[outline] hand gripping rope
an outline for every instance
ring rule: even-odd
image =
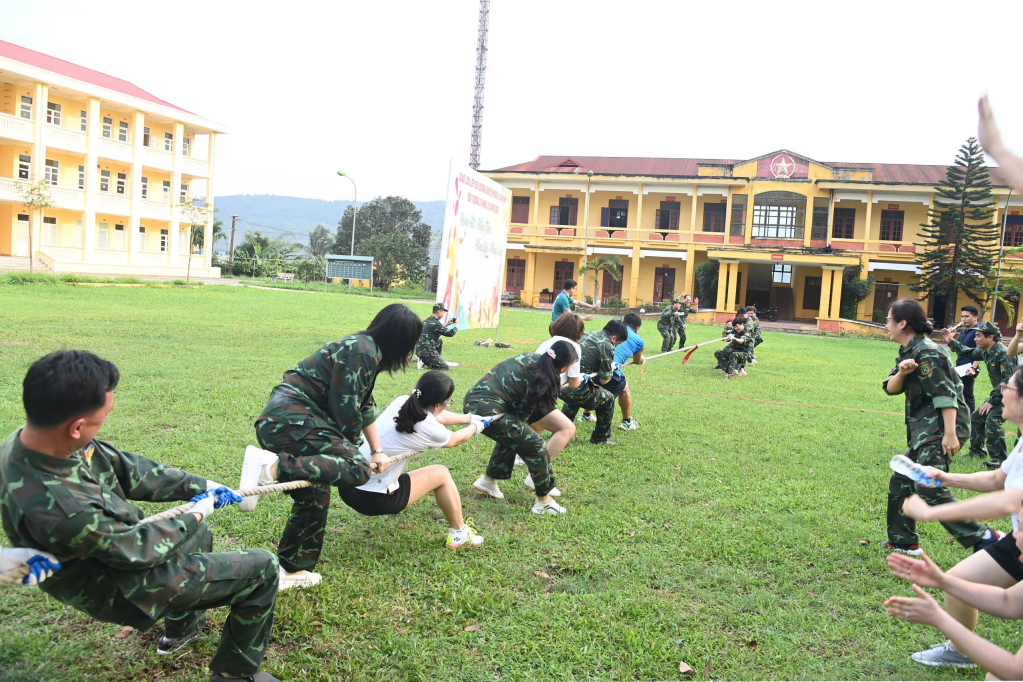
[[[293,481],[284,483],[278,483],[235,491],[236,494],[242,497],[256,496],[310,487],[315,484],[308,481]],[[188,513],[194,504],[190,502],[169,509],[157,514],[142,519],[139,523],[145,523],[173,518]],[[9,584],[19,582],[29,574],[29,566],[25,565],[0,574],[0,585]],[[410,451],[389,458],[389,464],[413,458],[423,453]],[[57,557],[62,563],[69,559],[61,557]]]

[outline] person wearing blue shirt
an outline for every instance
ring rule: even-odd
[[[635,313],[629,313],[622,319],[628,330],[628,336],[626,340],[615,348],[615,356],[614,361],[617,366],[610,381],[604,387],[613,393],[618,391],[618,399],[622,414],[622,420],[618,427],[622,431],[638,430],[638,424],[631,414],[632,401],[631,394],[621,368],[631,357],[635,364],[643,365],[645,361],[642,352],[645,346],[645,342],[638,332],[642,322],[641,317]]]
[[[975,336],[978,327],[979,313],[978,308],[972,305],[966,305],[961,308],[961,320],[964,330],[959,333],[958,339],[959,343],[968,348],[976,348]],[[968,370],[966,374],[961,376],[965,400],[969,407],[971,414],[975,411],[974,383],[979,365],[979,361],[973,361],[961,354],[957,354],[956,366],[972,365],[972,369]]]
[[[574,310],[574,306],[579,306],[592,309],[596,309],[598,307],[573,299],[577,286],[577,282],[572,279],[565,279],[563,285],[563,289],[559,294],[554,303],[552,313],[551,322],[553,323],[563,312]],[[590,321],[594,319],[592,315],[583,318],[584,321]]]

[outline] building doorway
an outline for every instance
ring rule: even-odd
[[[679,222],[681,203],[674,201],[660,201],[660,208],[655,211],[655,229],[660,232],[662,239],[666,239],[670,231],[678,232],[679,228]]]
[[[507,266],[506,283],[506,291],[517,295],[521,294],[524,286],[524,276],[526,261],[522,259],[517,259],[513,258],[508,260]]]
[[[20,257],[29,257],[29,232],[30,226],[28,214],[18,214],[14,229],[13,250],[13,255]]]
[[[935,328],[941,328],[945,326],[945,322],[947,295],[943,293],[939,294],[935,292],[930,298],[929,305],[928,315],[934,322]]]
[[[573,279],[574,267],[574,263],[563,261],[559,261],[554,263],[554,281],[553,290],[556,294],[563,290],[563,284],[565,280]]]
[[[621,299],[622,295],[622,278],[616,280],[606,271],[602,273],[602,287],[601,300],[605,301],[613,297]]]
[[[877,319],[879,310],[882,318],[886,317],[888,310],[898,297],[899,284],[878,282],[875,285],[873,305],[871,312],[871,316],[874,321],[879,322],[883,321]]]
[[[654,297],[653,299],[654,303],[660,303],[666,299],[670,299],[674,296],[675,290],[675,268],[660,267],[655,269]]]

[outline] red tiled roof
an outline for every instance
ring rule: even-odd
[[[632,157],[539,156],[533,161],[497,169],[493,172],[565,173],[585,175],[590,170],[599,175],[631,175],[689,177],[698,177],[698,165],[717,165],[732,166],[743,163],[748,160]],[[878,163],[820,162],[834,168],[853,168],[873,171],[873,182],[880,183],[935,185],[945,177],[947,166]],[[997,186],[1008,186],[998,168],[990,168],[992,183]],[[566,167],[561,165],[570,160],[578,167]]]
[[[126,81],[44,54],[0,40],[0,57],[10,59],[37,68],[150,102],[173,108],[186,113],[190,112],[158,98]]]

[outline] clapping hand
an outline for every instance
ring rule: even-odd
[[[944,572],[922,551],[919,560],[902,554],[894,553],[888,555],[887,562],[894,576],[898,577],[928,588],[943,589]]]
[[[884,602],[890,615],[908,622],[935,625],[941,616],[942,610],[935,600],[918,585],[914,584],[913,589],[919,598],[897,597],[892,597]]]

